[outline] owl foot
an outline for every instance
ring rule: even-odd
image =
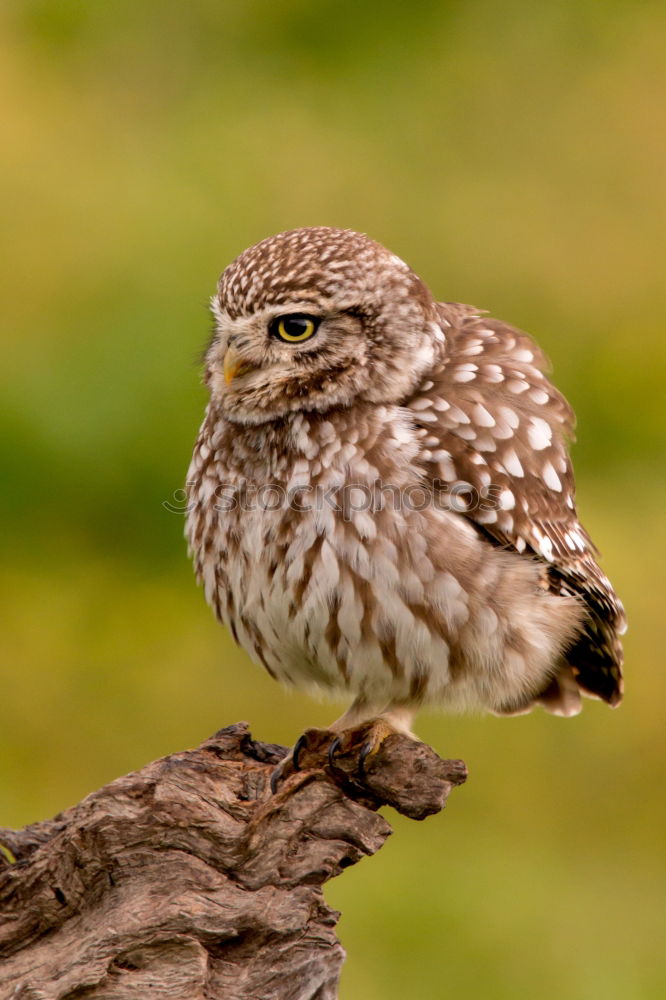
[[[350,769],[337,766],[336,755],[344,750],[342,738],[329,730],[309,729],[297,740],[293,748],[274,770],[270,780],[271,791],[274,795],[283,781],[294,773],[303,771],[322,770],[332,776],[336,782],[349,793],[360,793],[363,789],[354,782]]]
[[[422,819],[441,809],[452,787],[464,782],[467,772],[463,761],[442,760],[432,749],[412,736],[392,726],[390,721],[382,716],[356,727],[338,730],[307,730],[273,772],[270,781],[272,793],[280,792],[283,782],[301,773],[317,780],[327,776],[348,796],[372,809],[388,804],[402,814],[415,819]]]
[[[377,753],[386,739],[393,735],[403,735],[385,719],[380,717],[359,727],[343,731],[330,744],[327,755],[329,768],[333,770],[337,769],[336,758],[339,754],[348,758],[357,758],[354,770],[356,777],[362,781],[366,774],[366,767],[371,757]],[[348,777],[349,767],[343,773]]]
[[[330,748],[336,740],[336,735],[331,731],[312,728],[305,731],[299,738],[291,750],[276,767],[272,773],[270,780],[270,787],[273,794],[277,792],[281,784],[294,773],[308,770],[323,769],[330,756]]]
[[[382,745],[387,738],[394,735],[404,735],[390,724],[386,719],[380,717],[368,725],[367,730],[366,737],[359,754],[358,768],[359,776],[365,777],[366,773],[366,767],[369,763],[370,759],[379,751]]]
[[[345,729],[339,732],[328,730],[309,729],[299,738],[291,751],[273,771],[270,781],[271,791],[275,794],[283,781],[297,771],[323,770],[348,793],[358,797],[369,794],[365,780],[372,761],[388,738],[394,736],[404,739],[405,735],[393,727],[386,719],[380,717],[357,727]]]

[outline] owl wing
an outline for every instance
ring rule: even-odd
[[[573,474],[567,446],[573,438],[575,419],[571,407],[545,376],[549,362],[527,334],[482,315],[471,307],[446,302],[438,307],[447,342],[441,361],[428,373],[416,394],[408,402],[421,437],[426,476],[451,507],[467,517],[493,543],[536,558],[543,563],[545,584],[554,592],[574,595],[584,606],[587,616],[582,634],[566,655],[579,688],[616,706],[622,698],[622,648],[618,637],[626,629],[623,608],[596,560],[597,551],[577,517]]]

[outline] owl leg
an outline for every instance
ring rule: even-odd
[[[378,715],[374,712],[368,714],[367,707],[354,703],[346,713],[332,725],[331,729],[338,734],[329,747],[328,754],[329,767],[336,769],[336,756],[344,751],[347,735],[354,745],[358,745],[359,736],[363,738],[358,757],[357,773],[362,779],[368,760],[377,752],[388,737],[394,735],[403,735],[418,742],[418,738],[410,730],[416,711],[415,706],[402,703],[389,704]]]
[[[400,702],[396,703],[390,703],[378,711],[378,707],[358,698],[342,716],[331,725],[330,729],[338,733],[359,728],[363,725],[370,723],[383,723],[393,731],[417,740],[410,728],[417,710],[417,706]]]

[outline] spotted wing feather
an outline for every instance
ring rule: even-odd
[[[597,564],[596,549],[576,516],[574,479],[567,446],[573,438],[575,419],[571,407],[545,376],[549,362],[528,335],[478,313],[471,307],[448,303],[439,305],[441,323],[447,337],[443,357],[407,404],[419,426],[427,477],[452,507],[462,512],[494,543],[539,559],[544,565],[544,584],[553,591],[575,595],[588,611],[583,633],[566,655],[579,687],[615,706],[622,698],[622,648],[618,637],[625,629],[624,613],[610,583]]]

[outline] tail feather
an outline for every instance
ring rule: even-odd
[[[549,713],[564,717],[570,717],[579,714],[582,708],[581,691],[576,681],[572,667],[567,663],[563,663],[544,691],[537,697],[536,703],[541,705]]]

